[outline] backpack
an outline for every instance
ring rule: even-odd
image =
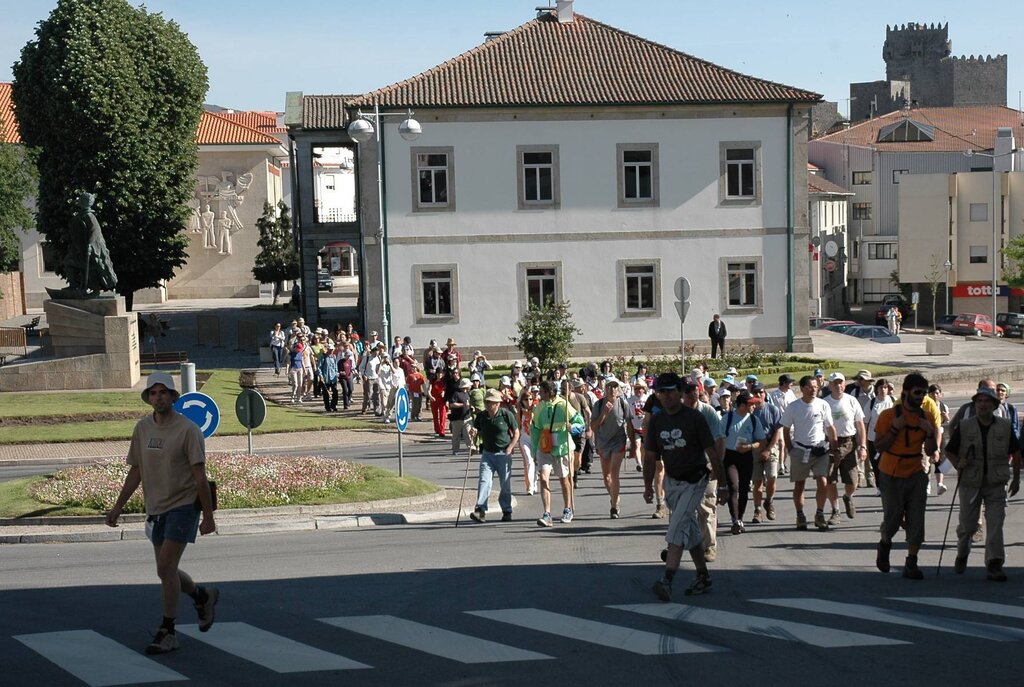
[[[728,413],[725,425],[725,436],[728,437],[731,427],[734,414],[734,410],[730,410]],[[753,411],[747,413],[751,419],[753,429],[755,435],[758,428],[758,420]]]

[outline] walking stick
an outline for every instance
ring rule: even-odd
[[[459,507],[457,513],[457,518],[455,524],[456,529],[459,525],[463,504],[465,492],[468,482],[468,476],[470,469],[471,460],[473,453],[472,443],[469,448],[467,459],[463,486],[460,495]]]
[[[957,496],[959,489],[959,485],[954,490],[954,494],[951,503],[944,532],[944,536],[936,571],[936,576],[939,576],[941,567],[942,559],[948,536],[948,531]]]

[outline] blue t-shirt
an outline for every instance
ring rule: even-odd
[[[735,451],[738,443],[747,444],[763,440],[768,436],[762,423],[756,420],[751,412],[742,416],[734,410],[729,410],[722,418],[722,424],[725,434],[725,449]]]

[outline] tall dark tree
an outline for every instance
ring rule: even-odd
[[[260,236],[258,243],[260,250],[255,259],[255,264],[252,270],[255,279],[261,283],[273,283],[273,305],[277,304],[283,280],[293,280],[298,278],[300,274],[299,262],[293,239],[290,215],[288,207],[283,201],[279,201],[276,209],[268,202],[264,202],[263,213],[256,223]]]
[[[23,146],[0,141],[0,273],[9,272],[16,269],[19,262],[19,241],[16,231],[33,228],[34,220],[33,214],[26,202],[36,193],[36,177],[33,163]],[[0,132],[4,123],[0,120]]]
[[[24,46],[14,69],[13,97],[24,142],[38,151],[38,226],[61,263],[68,246],[67,230],[75,210],[76,189],[96,193],[95,213],[104,233],[118,279],[117,288],[131,309],[134,292],[171,278],[187,258],[188,239],[184,231],[198,160],[196,133],[208,84],[206,70],[196,49],[176,23],[120,0],[58,0],[55,10],[37,27],[35,39]]]

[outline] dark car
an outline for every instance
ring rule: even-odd
[[[911,308],[910,304],[902,294],[886,294],[876,311],[875,318],[875,325],[886,326],[887,322],[886,317],[888,312],[891,307],[895,306],[900,313],[903,320],[906,320],[911,315]]]
[[[958,316],[957,314],[947,314],[936,317],[934,329],[941,332],[954,333],[953,324]]]
[[[860,326],[859,323],[852,321],[838,321],[825,324],[822,329],[842,334],[851,327]]]
[[[870,340],[879,343],[901,343],[900,337],[891,333],[886,327],[866,325],[851,326],[843,332],[844,334],[862,339]]]
[[[1004,336],[1009,337],[1024,338],[1024,314],[1018,313],[997,313],[996,321],[997,325],[1003,328]]]
[[[318,271],[318,290],[325,290],[331,292],[333,292],[334,287],[333,278],[329,271],[330,270],[322,269]]]

